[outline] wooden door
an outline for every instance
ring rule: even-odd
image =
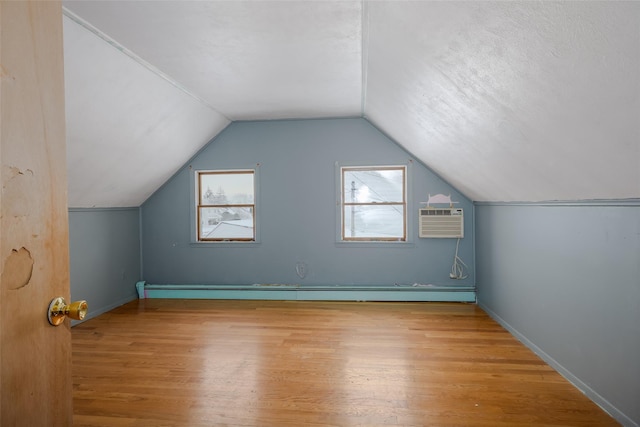
[[[0,423],[1,427],[28,426],[72,426],[71,348],[69,319],[57,327],[49,326],[46,314],[49,303],[55,296],[69,297],[68,225],[65,134],[62,17],[61,3],[48,1],[0,1],[0,164],[1,168],[0,225]]]

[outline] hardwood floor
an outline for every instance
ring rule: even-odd
[[[474,305],[457,303],[382,303],[189,300],[148,300],[134,301],[73,328],[74,426],[279,426],[516,426],[520,425],[575,426],[610,426],[619,424]]]

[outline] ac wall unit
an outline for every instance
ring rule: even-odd
[[[419,209],[419,238],[464,238],[464,232],[463,209],[459,208],[444,208],[446,209],[428,207]]]

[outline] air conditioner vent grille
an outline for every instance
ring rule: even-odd
[[[436,216],[452,216],[451,209],[424,209],[422,210],[421,211],[421,215]]]
[[[420,209],[419,216],[419,237],[424,238],[460,238],[464,237],[464,231],[463,210],[458,208],[441,209],[429,208],[424,209]]]

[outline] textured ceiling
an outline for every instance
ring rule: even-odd
[[[227,1],[66,1],[64,24],[70,207],[138,206],[199,149],[233,120],[363,116],[476,202],[640,198],[640,2],[569,2]]]

